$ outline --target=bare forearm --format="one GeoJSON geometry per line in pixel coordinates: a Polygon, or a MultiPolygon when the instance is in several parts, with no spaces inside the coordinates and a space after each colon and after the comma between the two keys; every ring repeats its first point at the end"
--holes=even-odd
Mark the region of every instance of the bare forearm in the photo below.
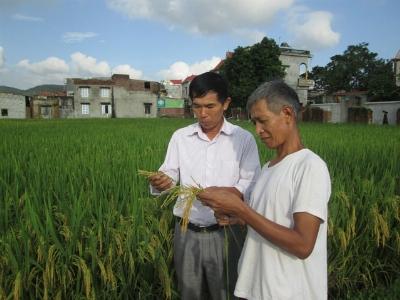
{"type": "Polygon", "coordinates": [[[294,228],[289,228],[278,224],[267,219],[252,209],[247,205],[244,202],[242,208],[238,215],[241,219],[245,220],[245,222],[264,238],[275,245],[292,254],[303,260],[308,257],[312,251],[315,241],[303,235],[294,228]]]}

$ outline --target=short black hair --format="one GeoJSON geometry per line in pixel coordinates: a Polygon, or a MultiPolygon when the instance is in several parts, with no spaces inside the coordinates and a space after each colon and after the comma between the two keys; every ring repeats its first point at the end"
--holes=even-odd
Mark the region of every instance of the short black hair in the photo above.
{"type": "Polygon", "coordinates": [[[208,92],[216,92],[219,102],[224,103],[228,96],[228,85],[226,81],[220,74],[213,72],[206,72],[199,75],[194,78],[191,82],[189,88],[189,96],[192,102],[194,98],[204,97],[208,92]]]}
{"type": "Polygon", "coordinates": [[[281,80],[274,80],[261,84],[249,97],[247,103],[247,110],[249,111],[254,104],[258,101],[263,100],[267,103],[268,107],[272,112],[277,113],[282,109],[282,106],[286,105],[291,106],[293,110],[296,116],[297,116],[301,109],[301,106],[298,95],[294,89],[281,80]]]}

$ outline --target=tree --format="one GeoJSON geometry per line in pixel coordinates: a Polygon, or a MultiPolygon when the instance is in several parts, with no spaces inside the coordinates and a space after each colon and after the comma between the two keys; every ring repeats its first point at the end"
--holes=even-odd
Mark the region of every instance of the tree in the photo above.
{"type": "Polygon", "coordinates": [[[377,53],[371,52],[368,48],[368,43],[361,43],[357,45],[351,45],[345,50],[343,54],[331,57],[331,61],[324,67],[314,67],[309,77],[314,80],[318,89],[323,89],[329,92],[335,92],[339,90],[351,91],[352,90],[359,90],[368,91],[370,95],[376,98],[378,97],[383,100],[391,99],[399,93],[399,89],[395,85],[395,77],[391,61],[386,61],[377,57],[377,53]]]}
{"type": "Polygon", "coordinates": [[[248,96],[262,83],[269,80],[277,78],[282,78],[284,75],[284,67],[279,59],[280,49],[273,39],[269,39],[265,37],[261,42],[247,47],[237,47],[231,57],[226,59],[220,71],[221,75],[228,81],[230,89],[230,94],[232,98],[232,107],[238,107],[245,108],[248,96]]]}

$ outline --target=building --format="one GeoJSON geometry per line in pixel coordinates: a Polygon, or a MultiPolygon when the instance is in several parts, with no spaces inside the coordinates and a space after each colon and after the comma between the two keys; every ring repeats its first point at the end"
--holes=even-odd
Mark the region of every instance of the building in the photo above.
{"type": "Polygon", "coordinates": [[[394,66],[394,71],[396,78],[395,78],[397,87],[398,86],[400,86],[400,50],[399,50],[396,55],[394,59],[393,58],[394,66]]]}
{"type": "Polygon", "coordinates": [[[29,99],[27,96],[9,93],[4,93],[0,92],[0,119],[22,119],[29,118],[30,114],[29,108],[30,102],[29,104],[29,99]]]}
{"type": "Polygon", "coordinates": [[[51,118],[68,118],[74,116],[74,102],[72,96],[67,96],[65,91],[61,92],[41,92],[37,95],[30,97],[30,114],[32,118],[50,119],[51,118]]]}
{"type": "Polygon", "coordinates": [[[110,78],[93,78],[89,79],[75,78],[68,78],[66,84],[67,95],[74,97],[74,117],[81,118],[108,118],[113,117],[120,118],[143,117],[157,117],[157,112],[156,105],[159,92],[160,92],[160,85],[158,82],[130,79],[129,75],[115,74],[110,78]]]}
{"type": "Polygon", "coordinates": [[[306,50],[301,50],[292,48],[286,43],[282,43],[280,47],[280,54],[279,58],[282,64],[285,68],[285,73],[284,81],[296,91],[299,97],[300,102],[304,107],[307,103],[308,95],[308,90],[314,86],[314,81],[308,79],[308,70],[309,60],[311,57],[310,51],[306,50]]]}
{"type": "Polygon", "coordinates": [[[157,102],[158,112],[158,116],[161,117],[181,117],[181,118],[185,117],[185,103],[184,99],[180,99],[164,97],[163,98],[159,98],[157,102]]]}
{"type": "Polygon", "coordinates": [[[182,97],[182,80],[164,80],[162,81],[161,82],[161,86],[162,85],[164,89],[165,95],[167,97],[179,99],[183,98],[182,97]]]}
{"type": "Polygon", "coordinates": [[[187,77],[182,81],[182,98],[189,102],[190,102],[189,92],[189,88],[191,81],[197,76],[195,75],[191,75],[187,77]]]}

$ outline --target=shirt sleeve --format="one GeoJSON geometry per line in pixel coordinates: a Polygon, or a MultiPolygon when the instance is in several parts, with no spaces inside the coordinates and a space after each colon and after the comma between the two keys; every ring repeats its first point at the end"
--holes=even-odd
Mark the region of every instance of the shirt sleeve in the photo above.
{"type": "Polygon", "coordinates": [[[312,159],[303,163],[295,176],[296,187],[294,191],[293,213],[300,212],[306,212],[320,218],[324,223],[327,219],[328,211],[328,203],[331,192],[331,184],[329,172],[325,163],[320,159],[312,159]]]}
{"type": "MultiPolygon", "coordinates": [[[[165,159],[162,165],[160,166],[159,171],[161,171],[173,179],[173,183],[175,186],[179,180],[179,153],[178,142],[179,138],[176,133],[174,133],[169,143],[165,159]]],[[[150,185],[150,193],[153,195],[158,195],[161,193],[157,189],[150,185]]]]}
{"type": "Polygon", "coordinates": [[[247,201],[250,199],[251,193],[257,180],[260,173],[260,162],[257,145],[253,136],[250,133],[247,139],[243,151],[239,167],[239,181],[233,186],[242,193],[244,200],[247,201]]]}

